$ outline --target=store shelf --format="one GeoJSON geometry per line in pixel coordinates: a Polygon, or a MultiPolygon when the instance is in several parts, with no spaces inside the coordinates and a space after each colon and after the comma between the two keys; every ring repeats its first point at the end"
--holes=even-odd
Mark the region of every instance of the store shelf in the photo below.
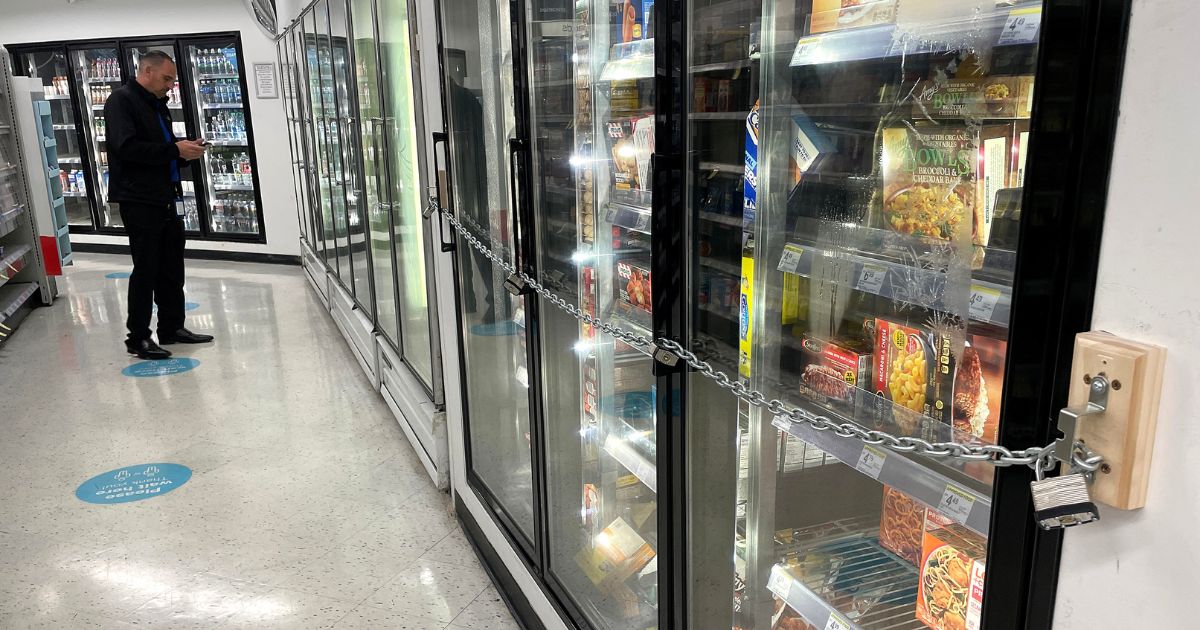
{"type": "Polygon", "coordinates": [[[744,175],[745,171],[745,164],[735,164],[712,162],[700,162],[698,165],[699,170],[707,172],[715,171],[725,173],[744,175]]]}
{"type": "Polygon", "coordinates": [[[31,250],[30,245],[22,245],[14,248],[12,252],[7,254],[2,258],[0,258],[0,285],[4,285],[14,276],[22,271],[25,266],[25,257],[31,250]]]}
{"type": "Polygon", "coordinates": [[[15,164],[9,163],[0,166],[0,176],[7,175],[16,172],[17,168],[15,164]]]}
{"type": "Polygon", "coordinates": [[[86,80],[86,83],[91,84],[99,84],[103,85],[112,84],[122,83],[121,78],[104,78],[98,77],[96,78],[90,78],[86,80]]]}
{"type": "Polygon", "coordinates": [[[58,163],[63,164],[81,164],[82,162],[81,157],[77,156],[60,156],[57,160],[58,163]]]}
{"type": "Polygon", "coordinates": [[[982,535],[987,537],[991,510],[991,496],[981,488],[956,481],[943,474],[941,469],[923,464],[904,454],[865,444],[857,438],[843,438],[829,431],[818,431],[806,423],[794,423],[783,417],[776,417],[773,423],[776,427],[818,448],[856,470],[898,490],[982,535]]]}
{"type": "Polygon", "coordinates": [[[700,220],[705,221],[739,227],[743,227],[743,217],[728,215],[702,211],[698,213],[700,220]]]}
{"type": "Polygon", "coordinates": [[[631,445],[626,441],[614,435],[608,435],[604,444],[604,450],[632,474],[638,478],[647,488],[656,493],[657,478],[655,465],[649,461],[631,445]]]}
{"type": "Polygon", "coordinates": [[[105,106],[105,104],[92,104],[91,108],[95,111],[98,110],[103,110],[105,106]]]}
{"type": "Polygon", "coordinates": [[[53,124],[52,127],[55,130],[73,130],[77,128],[75,124],[53,124]]]}
{"type": "Polygon", "coordinates": [[[742,271],[739,266],[707,257],[701,257],[699,260],[701,266],[717,270],[740,279],[742,271]]]}
{"type": "Polygon", "coordinates": [[[731,112],[692,112],[688,114],[688,118],[693,121],[744,121],[749,114],[749,111],[735,111],[731,112]]]}
{"type": "Polygon", "coordinates": [[[243,109],[243,103],[211,103],[209,104],[204,104],[200,107],[205,110],[216,109],[243,109]]]}
{"type": "Polygon", "coordinates": [[[71,96],[69,94],[65,95],[55,94],[53,95],[45,95],[44,98],[49,101],[56,100],[70,100],[71,96]]]}
{"type": "Polygon", "coordinates": [[[63,193],[63,197],[79,198],[83,198],[87,197],[87,192],[65,191],[63,193]]]}
{"type": "Polygon", "coordinates": [[[754,60],[748,59],[743,59],[703,64],[692,66],[690,70],[692,74],[707,73],[707,72],[726,71],[750,67],[754,60]]]}
{"type": "Polygon", "coordinates": [[[882,548],[871,534],[864,533],[810,546],[797,555],[798,563],[789,567],[779,564],[773,565],[768,582],[768,589],[808,622],[817,628],[840,630],[879,628],[914,630],[926,627],[914,617],[919,578],[916,568],[882,548]],[[826,598],[864,602],[852,612],[839,611],[826,598]],[[837,567],[832,574],[829,567],[837,567]]]}
{"type": "Polygon", "coordinates": [[[607,211],[606,220],[613,225],[648,235],[651,233],[651,212],[649,208],[644,208],[613,202],[609,202],[607,211]]]}
{"type": "Polygon", "coordinates": [[[605,63],[600,74],[599,81],[604,82],[622,80],[645,79],[654,77],[654,38],[613,46],[610,55],[610,60],[605,63]]]}
{"type": "Polygon", "coordinates": [[[5,323],[18,310],[38,291],[39,285],[36,281],[27,283],[15,283],[10,285],[0,286],[0,323],[5,323]]]}
{"type": "Polygon", "coordinates": [[[214,74],[200,73],[196,76],[201,80],[231,79],[239,78],[240,75],[235,73],[216,73],[214,74]]]}
{"type": "Polygon", "coordinates": [[[790,60],[790,66],[818,65],[944,52],[958,49],[964,41],[976,42],[979,46],[1009,44],[1037,44],[1037,29],[1023,36],[1004,33],[1010,15],[1040,14],[1041,2],[1027,2],[1015,7],[1007,7],[980,14],[973,12],[960,18],[936,23],[923,23],[919,33],[910,32],[894,24],[837,31],[802,38],[798,40],[790,60]]]}
{"type": "Polygon", "coordinates": [[[247,192],[254,191],[254,187],[252,185],[232,184],[214,184],[213,189],[217,191],[227,191],[231,192],[238,191],[243,191],[247,192]]]}
{"type": "Polygon", "coordinates": [[[239,140],[207,140],[209,145],[221,147],[248,147],[249,145],[247,141],[239,140]]]}
{"type": "MultiPolygon", "coordinates": [[[[835,260],[837,280],[848,284],[851,288],[905,304],[941,311],[946,311],[945,297],[949,274],[920,263],[910,264],[866,256],[847,250],[833,250],[806,243],[787,243],[777,266],[777,270],[812,278],[814,264],[819,258],[835,260]]],[[[1009,323],[1012,300],[1011,287],[1002,284],[976,279],[971,281],[967,315],[971,320],[1006,328],[1009,323]]]]}
{"type": "Polygon", "coordinates": [[[16,206],[4,212],[0,212],[0,239],[10,233],[19,225],[21,216],[24,214],[25,206],[16,206]]]}

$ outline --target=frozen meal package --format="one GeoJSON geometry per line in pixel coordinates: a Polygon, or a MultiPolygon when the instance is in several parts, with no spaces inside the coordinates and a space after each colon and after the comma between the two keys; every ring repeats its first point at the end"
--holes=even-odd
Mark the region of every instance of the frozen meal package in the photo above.
{"type": "Polygon", "coordinates": [[[617,271],[619,279],[618,293],[621,301],[629,305],[650,313],[652,308],[651,277],[649,265],[628,261],[622,261],[617,264],[617,271]]]}
{"type": "Polygon", "coordinates": [[[861,344],[853,340],[825,341],[812,336],[806,336],[801,339],[802,356],[801,361],[803,366],[800,387],[801,393],[821,403],[854,404],[857,389],[867,383],[871,368],[871,351],[868,344],[861,344]]]}
{"type": "Polygon", "coordinates": [[[835,146],[816,126],[806,115],[801,114],[792,116],[793,128],[793,134],[790,165],[792,184],[797,184],[803,175],[816,165],[822,156],[830,154],[835,150],[835,146]]]}
{"type": "Polygon", "coordinates": [[[910,433],[918,428],[920,421],[918,414],[949,423],[950,394],[954,370],[954,359],[951,341],[948,337],[921,330],[878,317],[874,322],[874,373],[876,394],[892,402],[893,420],[904,430],[910,433]]]}
{"type": "Polygon", "coordinates": [[[990,234],[994,219],[997,191],[1008,187],[1012,156],[1011,143],[1014,128],[1010,124],[984,125],[981,131],[977,179],[977,192],[973,223],[973,244],[986,247],[990,242],[990,234]]]}
{"type": "Polygon", "coordinates": [[[955,429],[965,435],[990,443],[996,443],[1000,418],[1000,404],[1003,387],[1006,347],[1006,342],[978,335],[973,335],[957,360],[954,382],[952,423],[955,429]]]}
{"type": "Polygon", "coordinates": [[[618,517],[603,530],[596,538],[596,548],[604,558],[615,566],[621,567],[621,573],[627,576],[642,569],[656,556],[651,547],[633,527],[622,518],[618,517]]]}
{"type": "Polygon", "coordinates": [[[892,230],[905,234],[921,235],[948,240],[957,240],[962,230],[971,230],[976,201],[977,154],[978,134],[963,125],[931,125],[916,127],[894,127],[883,130],[883,221],[892,230]]]}
{"type": "Polygon", "coordinates": [[[1029,143],[1030,129],[1029,121],[1017,121],[1013,128],[1012,148],[1013,156],[1009,186],[1013,188],[1022,188],[1024,184],[1027,156],[1029,143]]]}
{"type": "Polygon", "coordinates": [[[895,21],[897,0],[813,0],[809,33],[815,34],[845,29],[888,24],[895,21]]]}
{"type": "Polygon", "coordinates": [[[913,117],[917,120],[928,119],[979,119],[983,120],[998,119],[1029,118],[1032,104],[1033,76],[972,76],[963,78],[943,78],[927,80],[920,83],[914,93],[913,117]]]}
{"type": "Polygon", "coordinates": [[[916,618],[934,630],[979,630],[981,623],[983,590],[985,573],[986,543],[981,537],[961,525],[953,524],[937,527],[927,524],[922,541],[921,560],[919,566],[919,589],[916,608],[916,618]]]}
{"type": "Polygon", "coordinates": [[[879,531],[879,540],[881,545],[915,566],[919,563],[922,547],[922,540],[927,508],[904,493],[889,486],[884,485],[883,505],[879,531]]]}

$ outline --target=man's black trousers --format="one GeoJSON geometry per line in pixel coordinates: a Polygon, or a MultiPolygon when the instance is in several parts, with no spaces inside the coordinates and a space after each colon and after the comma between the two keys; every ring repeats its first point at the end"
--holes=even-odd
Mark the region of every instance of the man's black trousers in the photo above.
{"type": "Polygon", "coordinates": [[[129,282],[127,327],[129,341],[149,339],[153,304],[158,306],[158,337],[169,336],[184,327],[185,314],[184,281],[184,253],[185,241],[182,217],[177,217],[174,205],[151,205],[131,203],[119,203],[120,213],[127,234],[134,266],[129,282]]]}

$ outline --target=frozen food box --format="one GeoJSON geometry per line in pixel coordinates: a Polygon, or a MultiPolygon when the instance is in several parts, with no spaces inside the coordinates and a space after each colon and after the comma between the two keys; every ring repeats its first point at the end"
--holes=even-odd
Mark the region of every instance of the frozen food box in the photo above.
{"type": "Polygon", "coordinates": [[[919,564],[922,548],[922,540],[925,523],[927,508],[904,493],[889,486],[884,485],[883,505],[879,531],[879,541],[882,546],[915,566],[919,564]]]}
{"type": "Polygon", "coordinates": [[[803,336],[801,340],[802,358],[802,374],[799,387],[803,394],[817,401],[852,405],[856,397],[856,388],[864,386],[868,383],[871,367],[871,350],[868,344],[862,344],[852,340],[823,340],[813,336],[803,336]]]}
{"type": "Polygon", "coordinates": [[[969,336],[967,344],[956,361],[952,410],[952,422],[955,429],[964,435],[990,443],[996,443],[1000,418],[1000,404],[1003,388],[1006,348],[1006,342],[978,335],[969,336]]]}
{"type": "Polygon", "coordinates": [[[1030,127],[1028,119],[1016,122],[1013,127],[1013,137],[1011,141],[1013,155],[1009,186],[1013,188],[1020,188],[1024,186],[1028,148],[1029,147],[1030,127]]]}
{"type": "Polygon", "coordinates": [[[926,80],[920,83],[914,93],[913,116],[916,120],[930,119],[996,119],[1029,118],[1032,105],[1033,76],[974,76],[962,78],[945,78],[926,80]]]}
{"type": "Polygon", "coordinates": [[[650,158],[654,149],[653,116],[639,118],[610,121],[607,125],[607,133],[613,167],[613,185],[618,197],[637,201],[636,194],[650,191],[650,158]]]}
{"type": "Polygon", "coordinates": [[[883,223],[892,230],[906,234],[922,235],[945,240],[957,240],[964,230],[971,230],[976,202],[977,156],[978,134],[964,125],[932,125],[919,127],[894,127],[883,130],[883,223]]]}
{"type": "Polygon", "coordinates": [[[896,15],[896,0],[813,0],[809,33],[814,34],[846,29],[880,25],[894,22],[896,15]]]}
{"type": "Polygon", "coordinates": [[[990,242],[991,229],[994,221],[997,191],[1009,187],[1009,170],[1012,164],[1012,148],[1013,126],[1009,124],[984,125],[981,131],[977,178],[976,203],[972,227],[972,242],[978,246],[987,246],[990,242]]]}
{"type": "Polygon", "coordinates": [[[893,403],[893,421],[910,434],[918,428],[921,419],[915,414],[921,414],[943,422],[950,422],[949,410],[955,359],[951,340],[947,337],[878,317],[874,322],[874,381],[876,394],[893,403]]]}
{"type": "Polygon", "coordinates": [[[650,313],[652,308],[651,301],[652,297],[651,288],[651,273],[648,266],[638,263],[627,261],[617,263],[617,271],[619,279],[619,296],[622,301],[645,312],[650,313]]]}
{"type": "Polygon", "coordinates": [[[602,530],[595,540],[596,548],[604,558],[614,566],[620,568],[620,573],[627,577],[641,570],[655,557],[655,552],[636,530],[622,518],[618,517],[602,530]]]}
{"type": "Polygon", "coordinates": [[[942,527],[927,526],[922,539],[921,560],[919,566],[919,588],[916,607],[916,619],[935,630],[978,630],[980,626],[986,557],[986,542],[975,533],[957,524],[949,524],[942,527]]]}

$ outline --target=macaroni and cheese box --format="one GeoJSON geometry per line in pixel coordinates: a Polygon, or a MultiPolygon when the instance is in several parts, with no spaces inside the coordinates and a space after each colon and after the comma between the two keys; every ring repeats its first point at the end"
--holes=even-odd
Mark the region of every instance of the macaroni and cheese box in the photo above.
{"type": "Polygon", "coordinates": [[[955,358],[952,349],[952,341],[946,336],[920,330],[878,317],[874,322],[874,365],[876,394],[892,402],[893,421],[908,433],[915,431],[920,423],[918,414],[949,423],[955,358]]]}

